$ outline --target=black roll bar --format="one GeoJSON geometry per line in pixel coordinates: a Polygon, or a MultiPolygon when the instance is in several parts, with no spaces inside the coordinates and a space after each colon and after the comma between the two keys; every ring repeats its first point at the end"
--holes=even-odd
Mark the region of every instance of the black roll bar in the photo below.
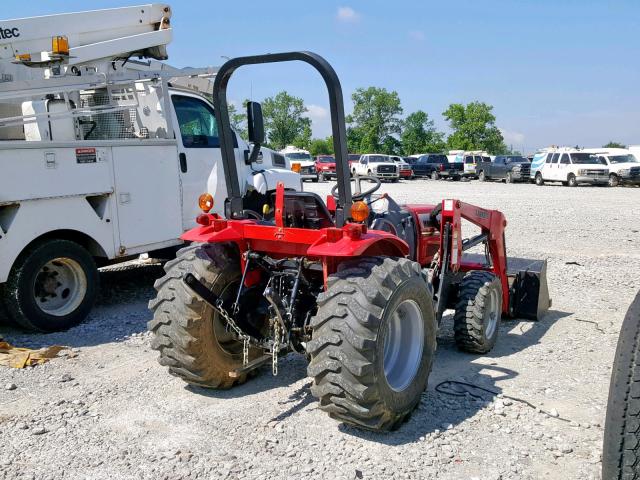
{"type": "Polygon", "coordinates": [[[335,217],[336,226],[343,226],[349,214],[352,202],[349,167],[347,157],[346,133],[343,98],[340,81],[333,67],[323,57],[311,52],[300,51],[233,58],[223,64],[216,75],[213,90],[213,98],[216,120],[218,124],[222,159],[229,201],[227,214],[229,218],[243,218],[242,196],[240,190],[234,149],[233,134],[228,113],[227,92],[228,82],[236,69],[242,66],[293,61],[303,61],[314,67],[321,75],[325,82],[329,95],[329,99],[339,199],[335,217]]]}

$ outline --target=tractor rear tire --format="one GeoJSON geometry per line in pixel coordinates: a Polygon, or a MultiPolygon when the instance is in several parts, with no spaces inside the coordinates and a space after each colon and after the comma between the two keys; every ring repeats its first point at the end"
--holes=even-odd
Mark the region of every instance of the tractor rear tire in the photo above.
{"type": "Polygon", "coordinates": [[[499,278],[490,272],[480,271],[470,271],[465,276],[460,285],[458,300],[455,310],[454,321],[454,335],[457,346],[460,350],[472,353],[488,353],[494,346],[497,339],[502,310],[502,288],[499,278]]]}
{"type": "Polygon", "coordinates": [[[637,294],[624,319],[619,337],[613,365],[604,430],[604,439],[602,463],[602,479],[640,479],[640,293],[637,294]]]}
{"type": "MultiPolygon", "coordinates": [[[[148,328],[154,335],[150,346],[160,353],[159,364],[168,367],[170,373],[182,379],[187,383],[209,388],[225,389],[247,380],[247,374],[232,379],[228,373],[243,366],[242,342],[226,331],[223,319],[206,303],[187,287],[183,280],[188,273],[192,273],[196,278],[227,303],[235,293],[241,277],[240,264],[237,250],[229,244],[193,244],[180,250],[176,258],[165,265],[166,275],[155,282],[157,297],[148,304],[154,315],[148,323],[148,328]]],[[[250,347],[249,362],[260,353],[250,347]]]]}
{"type": "Polygon", "coordinates": [[[334,419],[363,428],[376,431],[393,429],[408,417],[419,401],[426,387],[436,350],[436,324],[432,292],[423,275],[419,264],[404,258],[398,259],[386,257],[364,257],[343,263],[338,272],[329,276],[327,290],[318,296],[318,310],[311,322],[313,334],[307,348],[311,356],[308,373],[313,379],[312,394],[319,399],[320,407],[334,419]]]}

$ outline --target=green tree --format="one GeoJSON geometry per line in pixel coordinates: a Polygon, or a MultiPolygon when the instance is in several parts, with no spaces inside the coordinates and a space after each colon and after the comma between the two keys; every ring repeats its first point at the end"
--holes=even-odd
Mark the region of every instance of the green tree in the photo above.
{"type": "Polygon", "coordinates": [[[302,99],[290,95],[285,91],[281,91],[276,96],[267,98],[263,101],[262,106],[265,127],[265,131],[269,146],[277,150],[281,149],[288,145],[308,146],[307,145],[311,137],[311,120],[303,115],[307,112],[307,110],[302,99]]]}
{"type": "Polygon", "coordinates": [[[473,102],[466,105],[460,104],[451,104],[443,114],[453,131],[447,139],[447,145],[449,149],[473,150],[484,150],[494,155],[507,150],[501,133],[495,124],[495,117],[492,112],[494,107],[483,102],[473,102]]]}
{"type": "Polygon", "coordinates": [[[323,155],[334,155],[333,140],[333,136],[329,136],[324,139],[318,139],[320,138],[313,139],[309,142],[309,146],[308,150],[312,156],[323,155]]]}
{"type": "Polygon", "coordinates": [[[394,91],[390,92],[383,88],[373,87],[359,88],[351,95],[354,104],[353,113],[346,118],[349,127],[347,133],[347,139],[349,150],[353,152],[369,153],[382,151],[386,146],[387,150],[394,142],[388,137],[401,134],[401,121],[399,117],[403,111],[398,93],[394,91]]]}
{"type": "Polygon", "coordinates": [[[403,121],[401,138],[402,150],[405,155],[411,155],[421,153],[436,153],[444,151],[446,146],[444,139],[444,133],[437,131],[434,125],[434,121],[430,119],[427,113],[421,110],[412,113],[403,121]]]}
{"type": "Polygon", "coordinates": [[[621,143],[613,141],[611,141],[609,142],[602,147],[605,148],[620,148],[625,149],[628,147],[627,146],[621,143]]]}
{"type": "MultiPolygon", "coordinates": [[[[234,130],[246,141],[248,140],[248,133],[246,117],[246,113],[238,112],[236,106],[232,104],[228,104],[228,111],[231,125],[234,130]]],[[[243,110],[246,110],[246,105],[249,100],[245,100],[242,105],[243,105],[243,110]]]]}

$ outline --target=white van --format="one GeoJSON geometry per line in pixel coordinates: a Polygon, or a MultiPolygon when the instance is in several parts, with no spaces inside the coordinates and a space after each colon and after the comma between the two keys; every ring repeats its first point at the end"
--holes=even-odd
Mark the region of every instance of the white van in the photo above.
{"type": "Polygon", "coordinates": [[[566,186],[574,187],[582,183],[597,185],[607,185],[609,180],[609,170],[595,154],[579,149],[563,147],[562,148],[552,147],[536,153],[531,164],[531,177],[539,187],[546,182],[559,182],[566,186]]]}
{"type": "Polygon", "coordinates": [[[290,167],[295,168],[293,164],[299,164],[300,168],[299,174],[301,175],[302,180],[310,180],[313,182],[318,182],[318,174],[313,157],[311,156],[310,152],[293,146],[285,146],[287,147],[279,152],[281,154],[285,157],[290,167]]]}
{"type": "Polygon", "coordinates": [[[451,150],[447,156],[451,163],[464,163],[464,177],[471,178],[477,178],[477,166],[483,162],[491,162],[491,159],[488,153],[484,151],[475,151],[451,150]]]}
{"type": "Polygon", "coordinates": [[[609,167],[609,185],[613,187],[623,184],[640,184],[640,159],[632,154],[629,149],[615,148],[605,149],[585,149],[584,151],[596,154],[601,162],[609,167]]]}

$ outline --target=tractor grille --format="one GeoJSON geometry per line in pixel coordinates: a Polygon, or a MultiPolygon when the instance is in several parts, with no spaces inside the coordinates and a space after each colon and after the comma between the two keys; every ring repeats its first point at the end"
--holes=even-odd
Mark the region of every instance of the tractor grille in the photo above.
{"type": "Polygon", "coordinates": [[[377,167],[377,172],[382,173],[396,173],[396,166],[392,165],[381,165],[377,167]]]}

